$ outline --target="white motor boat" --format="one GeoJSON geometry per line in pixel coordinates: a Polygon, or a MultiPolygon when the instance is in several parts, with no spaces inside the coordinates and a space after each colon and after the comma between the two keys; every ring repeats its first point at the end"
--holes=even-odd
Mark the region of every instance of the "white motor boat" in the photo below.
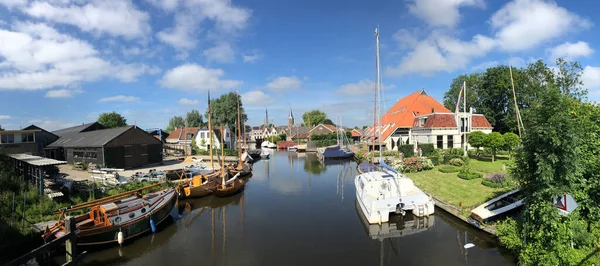
{"type": "Polygon", "coordinates": [[[518,209],[523,206],[523,203],[525,199],[525,195],[521,193],[520,189],[515,189],[490,200],[473,209],[470,215],[469,220],[474,225],[478,226],[482,223],[505,216],[509,213],[518,209]]]}
{"type": "Polygon", "coordinates": [[[404,175],[395,171],[394,169],[382,162],[382,170],[369,172],[358,175],[355,179],[356,197],[362,212],[369,224],[382,223],[388,222],[390,213],[403,214],[407,211],[412,211],[413,215],[419,217],[428,216],[434,213],[434,200],[414,185],[413,181],[404,175]]]}
{"type": "Polygon", "coordinates": [[[264,159],[268,159],[270,157],[270,153],[266,150],[262,150],[260,156],[260,157],[264,159]]]}
{"type": "Polygon", "coordinates": [[[261,147],[265,148],[269,148],[269,147],[272,143],[267,140],[266,140],[261,143],[261,147]]]}

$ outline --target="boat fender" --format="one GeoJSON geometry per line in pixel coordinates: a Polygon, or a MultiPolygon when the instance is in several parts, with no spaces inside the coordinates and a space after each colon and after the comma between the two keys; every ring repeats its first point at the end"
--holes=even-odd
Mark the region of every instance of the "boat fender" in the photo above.
{"type": "Polygon", "coordinates": [[[117,238],[118,244],[121,245],[124,243],[124,234],[121,230],[120,228],[117,236],[117,238]]]}
{"type": "Polygon", "coordinates": [[[153,233],[157,232],[156,231],[156,227],[154,222],[153,219],[150,219],[150,226],[153,233]]]}

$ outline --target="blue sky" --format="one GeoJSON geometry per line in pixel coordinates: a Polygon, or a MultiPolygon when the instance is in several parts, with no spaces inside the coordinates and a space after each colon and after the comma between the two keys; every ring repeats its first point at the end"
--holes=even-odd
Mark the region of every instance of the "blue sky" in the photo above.
{"type": "Polygon", "coordinates": [[[312,109],[324,110],[333,121],[340,116],[344,125],[359,126],[370,124],[372,120],[372,90],[375,78],[375,45],[374,28],[379,24],[385,105],[389,108],[396,100],[423,88],[440,101],[454,77],[500,64],[524,65],[540,58],[551,65],[557,56],[579,61],[585,68],[583,79],[593,101],[600,99],[600,65],[596,52],[600,41],[594,16],[599,9],[593,1],[560,1],[526,0],[501,1],[481,0],[333,1],[301,0],[228,1],[224,0],[148,0],[137,1],[117,0],[0,0],[0,126],[14,130],[33,123],[50,130],[96,121],[98,113],[116,111],[125,115],[129,123],[146,128],[166,126],[170,117],[180,115],[192,109],[205,110],[208,89],[213,97],[235,90],[241,92],[251,125],[263,124],[265,107],[269,108],[269,118],[276,124],[286,125],[289,107],[293,109],[298,123],[302,113],[312,109]]]}

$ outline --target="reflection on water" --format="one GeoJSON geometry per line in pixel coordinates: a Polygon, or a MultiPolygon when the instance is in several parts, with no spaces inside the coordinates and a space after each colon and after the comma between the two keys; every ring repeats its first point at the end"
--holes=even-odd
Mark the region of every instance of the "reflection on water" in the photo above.
{"type": "Polygon", "coordinates": [[[433,217],[417,218],[409,214],[405,216],[392,216],[390,223],[379,225],[368,225],[356,207],[353,181],[356,174],[356,163],[340,160],[321,162],[312,153],[278,152],[272,151],[271,159],[257,161],[253,168],[254,173],[243,192],[229,198],[207,197],[191,200],[181,201],[173,214],[177,219],[162,227],[156,234],[143,236],[122,246],[90,252],[84,261],[87,265],[113,265],[117,264],[140,265],[282,265],[512,265],[514,260],[501,252],[491,238],[439,210],[433,217]],[[462,247],[467,243],[472,243],[476,246],[467,250],[462,247]]]}

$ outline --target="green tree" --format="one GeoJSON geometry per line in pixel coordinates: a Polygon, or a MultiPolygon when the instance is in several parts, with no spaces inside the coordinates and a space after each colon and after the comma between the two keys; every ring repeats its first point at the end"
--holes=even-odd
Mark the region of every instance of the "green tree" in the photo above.
{"type": "Polygon", "coordinates": [[[503,136],[498,132],[493,132],[488,134],[487,134],[485,138],[485,142],[484,147],[491,149],[492,155],[492,162],[494,162],[497,151],[499,149],[503,148],[505,144],[503,136]]]}
{"type": "Polygon", "coordinates": [[[302,115],[302,119],[303,119],[305,125],[309,125],[309,117],[310,119],[310,126],[319,125],[317,124],[323,123],[326,118],[326,114],[323,112],[319,110],[312,110],[308,112],[306,112],[302,115]]]}
{"type": "Polygon", "coordinates": [[[187,122],[187,126],[190,127],[201,127],[204,125],[202,117],[199,112],[198,110],[192,110],[186,114],[185,122],[187,122]]]}
{"type": "Polygon", "coordinates": [[[184,127],[185,123],[184,119],[180,116],[175,116],[169,119],[169,123],[165,131],[170,133],[176,128],[180,128],[184,127]]]}
{"type": "Polygon", "coordinates": [[[286,141],[287,139],[287,135],[285,134],[279,134],[278,137],[278,141],[286,141]]]}
{"type": "Polygon", "coordinates": [[[331,119],[327,118],[325,119],[324,119],[322,123],[324,124],[331,125],[335,125],[331,119]]]}
{"type": "Polygon", "coordinates": [[[4,131],[4,130],[1,126],[0,124],[0,131],[4,131]]]}
{"type": "Polygon", "coordinates": [[[520,139],[518,135],[511,132],[507,132],[503,134],[503,137],[505,145],[506,150],[509,152],[509,158],[514,150],[517,148],[520,143],[520,139]]]}
{"type": "Polygon", "coordinates": [[[369,126],[364,125],[362,128],[362,130],[366,130],[369,126]]]}
{"type": "Polygon", "coordinates": [[[195,138],[193,138],[191,144],[192,151],[192,155],[196,155],[200,154],[200,148],[198,146],[195,138]]]}
{"type": "MultiPolygon", "coordinates": [[[[454,78],[450,86],[450,89],[444,94],[444,98],[443,102],[445,107],[454,112],[458,98],[459,93],[463,86],[463,82],[466,82],[467,90],[467,111],[471,107],[476,108],[478,104],[478,93],[481,89],[481,86],[483,78],[483,73],[473,73],[468,75],[461,75],[456,78],[454,78]]],[[[461,111],[463,108],[464,94],[461,98],[461,111]]]]}
{"type": "Polygon", "coordinates": [[[556,64],[558,68],[558,72],[556,75],[556,83],[559,88],[564,95],[570,96],[574,98],[582,98],[587,94],[587,90],[583,88],[583,83],[581,80],[581,76],[583,73],[583,69],[579,63],[580,62],[568,62],[561,58],[556,59],[556,64]]]}
{"type": "Polygon", "coordinates": [[[127,126],[127,123],[125,118],[121,115],[113,111],[114,112],[108,113],[103,113],[99,115],[97,122],[109,128],[113,128],[127,126]]]}
{"type": "MultiPolygon", "coordinates": [[[[244,110],[240,95],[233,92],[221,95],[219,98],[210,100],[210,105],[212,116],[212,125],[229,125],[231,131],[235,130],[237,135],[237,125],[236,123],[238,115],[237,110],[238,112],[237,105],[239,101],[241,115],[241,123],[244,124],[247,120],[247,116],[244,110]]],[[[208,118],[208,108],[206,114],[205,112],[205,117],[208,118]]]]}
{"type": "Polygon", "coordinates": [[[480,148],[485,146],[486,140],[486,134],[481,131],[474,131],[468,134],[468,144],[471,146],[476,148],[476,153],[478,157],[480,148]]]}

